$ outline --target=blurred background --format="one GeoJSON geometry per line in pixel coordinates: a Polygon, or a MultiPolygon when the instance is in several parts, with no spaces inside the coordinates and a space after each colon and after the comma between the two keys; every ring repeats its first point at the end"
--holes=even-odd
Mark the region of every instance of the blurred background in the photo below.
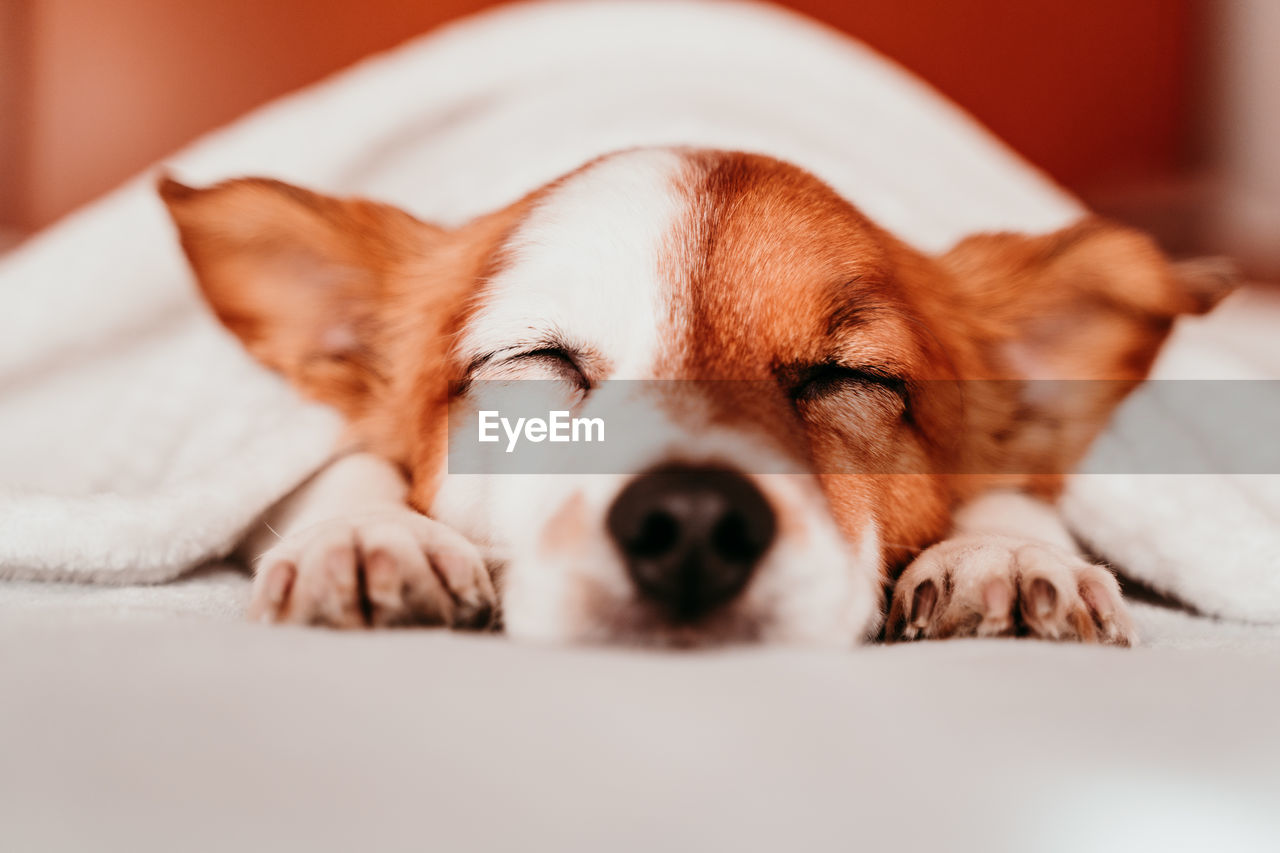
{"type": "MultiPolygon", "coordinates": [[[[1280,275],[1280,19],[1279,0],[1082,0],[1028,3],[1023,0],[792,0],[784,4],[854,35],[918,74],[985,123],[1018,151],[1102,212],[1145,227],[1175,253],[1218,252],[1238,256],[1256,278],[1280,275]]],[[[252,108],[449,20],[498,4],[495,0],[0,0],[0,246],[11,245],[198,136],[252,108]]]]}

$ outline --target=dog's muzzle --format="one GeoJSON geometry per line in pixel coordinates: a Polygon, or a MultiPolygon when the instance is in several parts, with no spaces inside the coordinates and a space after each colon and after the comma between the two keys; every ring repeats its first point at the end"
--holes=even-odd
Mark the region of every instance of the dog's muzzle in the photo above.
{"type": "Polygon", "coordinates": [[[692,621],[737,596],[775,539],[777,523],[775,513],[761,491],[745,476],[727,468],[696,466],[665,466],[635,477],[618,496],[607,514],[606,525],[639,591],[679,621],[692,621]]]}

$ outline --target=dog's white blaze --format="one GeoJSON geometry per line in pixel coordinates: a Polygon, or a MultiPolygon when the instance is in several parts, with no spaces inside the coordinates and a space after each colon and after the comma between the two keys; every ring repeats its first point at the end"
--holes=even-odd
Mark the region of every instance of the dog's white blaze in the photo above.
{"type": "MultiPolygon", "coordinates": [[[[460,363],[546,335],[561,335],[570,344],[589,347],[608,359],[611,379],[650,379],[677,283],[663,279],[663,258],[673,234],[689,215],[687,199],[679,186],[686,163],[681,155],[671,150],[647,149],[614,154],[573,175],[543,197],[508,243],[509,263],[487,284],[476,312],[469,320],[457,346],[460,363]]],[[[482,542],[500,547],[528,537],[517,531],[548,502],[538,492],[547,478],[446,476],[430,512],[482,542]],[[494,502],[519,506],[515,513],[504,513],[494,502]]]]}
{"type": "Polygon", "coordinates": [[[612,366],[610,379],[650,379],[671,300],[672,283],[664,280],[663,261],[673,230],[688,216],[688,203],[677,186],[685,161],[675,151],[639,150],[618,154],[591,165],[547,193],[508,243],[510,262],[488,285],[458,347],[463,361],[543,335],[559,335],[572,345],[589,347],[607,358],[612,366]]]}

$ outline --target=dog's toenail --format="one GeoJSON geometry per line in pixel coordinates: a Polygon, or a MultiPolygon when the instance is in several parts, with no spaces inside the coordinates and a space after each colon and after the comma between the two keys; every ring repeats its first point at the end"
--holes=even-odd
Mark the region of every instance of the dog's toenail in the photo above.
{"type": "Polygon", "coordinates": [[[1030,593],[1033,613],[1038,616],[1046,616],[1052,612],[1056,604],[1057,594],[1056,588],[1047,580],[1043,578],[1035,578],[1030,587],[1030,593]]]}
{"type": "Polygon", "coordinates": [[[385,552],[378,550],[367,556],[365,560],[365,578],[366,594],[372,603],[389,610],[399,610],[403,605],[401,590],[401,583],[394,558],[385,552]]]}
{"type": "Polygon", "coordinates": [[[997,617],[1007,615],[1012,607],[1012,591],[1009,584],[1000,578],[988,582],[983,590],[982,597],[985,615],[989,617],[997,617]]]}
{"type": "Polygon", "coordinates": [[[923,628],[929,623],[937,601],[937,588],[931,580],[926,580],[914,590],[910,624],[917,628],[923,628]]]}

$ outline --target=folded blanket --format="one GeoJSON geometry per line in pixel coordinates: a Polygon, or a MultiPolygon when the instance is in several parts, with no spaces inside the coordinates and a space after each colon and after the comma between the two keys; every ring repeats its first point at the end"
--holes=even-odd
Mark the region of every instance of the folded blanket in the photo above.
{"type": "MultiPolygon", "coordinates": [[[[941,250],[969,232],[998,229],[1041,232],[1070,223],[1083,210],[944,99],[867,48],[798,17],[764,5],[650,1],[529,4],[481,16],[414,42],[259,111],[174,157],[167,165],[187,182],[202,183],[242,174],[264,174],[329,192],[372,195],[448,225],[503,204],[600,153],[637,144],[687,144],[759,151],[791,160],[816,173],[889,229],[925,250],[941,250]]],[[[260,513],[324,462],[339,431],[334,414],[300,400],[278,380],[253,364],[203,311],[147,174],[41,235],[0,263],[0,576],[128,583],[163,581],[228,552],[260,513]]],[[[1072,491],[1072,516],[1101,553],[1215,612],[1259,618],[1280,614],[1280,590],[1241,609],[1238,600],[1216,599],[1194,582],[1203,554],[1174,551],[1152,565],[1132,558],[1151,544],[1100,523],[1090,513],[1110,514],[1110,495],[1088,489],[1072,491]]],[[[1276,553],[1276,528],[1238,517],[1260,544],[1252,556],[1276,553]]],[[[1127,505],[1155,536],[1170,512],[1127,505]]],[[[1217,552],[1219,578],[1232,571],[1217,552]]]]}
{"type": "Polygon", "coordinates": [[[1183,318],[1152,372],[1153,380],[1131,395],[1083,464],[1082,471],[1109,471],[1108,458],[1148,460],[1156,473],[1134,473],[1142,463],[1119,473],[1083,473],[1071,478],[1060,505],[1068,522],[1090,549],[1112,561],[1125,574],[1206,614],[1257,622],[1280,623],[1280,478],[1276,458],[1280,451],[1280,401],[1274,379],[1280,375],[1280,294],[1246,290],[1229,298],[1206,318],[1183,318]],[[1161,473],[1172,470],[1200,473],[1161,473]]]}

